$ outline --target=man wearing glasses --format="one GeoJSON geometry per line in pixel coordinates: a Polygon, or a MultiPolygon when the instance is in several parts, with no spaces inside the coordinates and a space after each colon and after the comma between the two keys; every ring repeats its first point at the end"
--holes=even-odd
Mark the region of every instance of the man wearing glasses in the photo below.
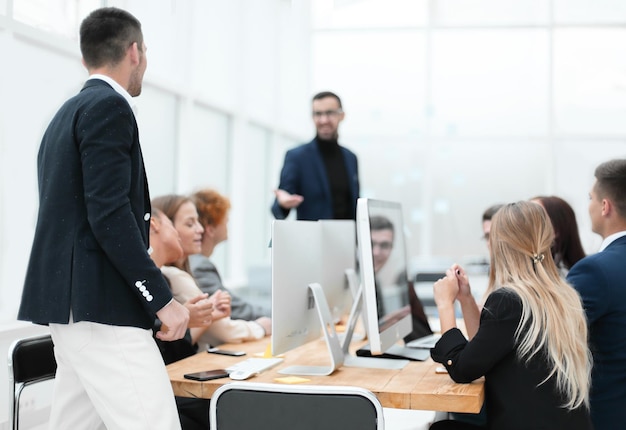
{"type": "Polygon", "coordinates": [[[271,210],[276,219],[285,219],[293,208],[297,210],[297,220],[341,219],[356,219],[356,202],[359,196],[358,163],[356,155],[338,143],[338,128],[345,115],[343,111],[340,98],[332,92],[321,92],[314,96],[312,102],[312,116],[317,131],[316,136],[312,141],[287,151],[280,177],[280,181],[271,210]]]}

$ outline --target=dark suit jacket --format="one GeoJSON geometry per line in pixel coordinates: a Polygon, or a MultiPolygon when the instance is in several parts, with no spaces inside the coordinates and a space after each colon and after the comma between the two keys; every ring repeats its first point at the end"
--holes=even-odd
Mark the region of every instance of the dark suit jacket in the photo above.
{"type": "Polygon", "coordinates": [[[594,360],[594,366],[592,372],[591,407],[592,419],[597,430],[623,429],[626,424],[626,237],[621,237],[613,242],[601,252],[586,257],[575,264],[568,273],[567,279],[581,295],[588,320],[590,346],[594,360]]]}
{"type": "Polygon", "coordinates": [[[521,317],[522,307],[520,297],[509,290],[500,289],[491,293],[487,299],[481,314],[479,330],[470,343],[457,328],[445,332],[431,352],[432,359],[445,365],[453,381],[466,383],[485,375],[487,429],[528,430],[549,429],[588,430],[592,428],[588,409],[583,407],[571,411],[561,408],[562,400],[555,390],[555,377],[550,378],[546,383],[540,384],[548,375],[547,365],[541,357],[534,356],[528,364],[517,359],[515,333],[521,317]]]}
{"type": "Polygon", "coordinates": [[[38,156],[39,212],[18,318],[40,324],[69,322],[71,310],[74,321],[88,321],[113,325],[152,328],[155,313],[172,299],[167,283],[148,255],[150,201],[135,117],[126,99],[103,80],[92,79],[87,81],[80,93],[65,103],[55,115],[43,137],[38,156]]]}
{"type": "MultiPolygon", "coordinates": [[[[280,183],[278,188],[282,189],[292,194],[298,194],[304,197],[304,201],[297,207],[297,220],[306,220],[334,219],[331,190],[322,156],[317,146],[316,138],[310,142],[287,151],[280,177],[280,183]]],[[[345,147],[340,147],[344,158],[349,181],[349,186],[352,194],[353,218],[356,218],[356,203],[359,196],[358,164],[356,155],[345,147]]],[[[276,219],[285,219],[290,211],[280,207],[276,198],[271,209],[276,219]]]]}

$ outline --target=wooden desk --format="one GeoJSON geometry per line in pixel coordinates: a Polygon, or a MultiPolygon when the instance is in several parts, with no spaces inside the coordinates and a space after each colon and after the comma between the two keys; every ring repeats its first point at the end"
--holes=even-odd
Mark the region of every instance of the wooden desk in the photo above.
{"type": "MultiPolygon", "coordinates": [[[[402,369],[396,370],[361,368],[342,366],[330,376],[305,376],[308,385],[337,385],[358,386],[369,390],[377,396],[383,407],[456,412],[479,412],[484,401],[484,379],[468,384],[455,384],[447,374],[435,374],[435,368],[439,365],[430,359],[423,362],[411,362],[402,369]]],[[[232,380],[225,378],[201,382],[186,379],[182,376],[187,373],[226,367],[245,359],[263,353],[269,345],[269,337],[262,340],[233,345],[221,345],[222,349],[243,350],[249,354],[241,357],[232,357],[202,352],[167,366],[168,371],[175,395],[185,397],[210,398],[218,387],[232,380]]],[[[275,378],[286,376],[278,373],[279,369],[298,364],[325,366],[329,364],[328,351],[324,340],[319,340],[288,352],[279,365],[247,380],[256,382],[275,383],[275,378]]]]}

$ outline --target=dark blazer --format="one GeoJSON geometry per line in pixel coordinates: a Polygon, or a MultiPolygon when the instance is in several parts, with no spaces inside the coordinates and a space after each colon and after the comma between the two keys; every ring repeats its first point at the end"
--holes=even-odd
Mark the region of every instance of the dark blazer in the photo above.
{"type": "Polygon", "coordinates": [[[135,117],[126,99],[103,80],[93,79],[87,81],[80,93],[66,102],[55,115],[43,137],[38,156],[39,207],[38,218],[18,318],[40,324],[69,322],[71,310],[74,321],[88,321],[113,325],[151,328],[157,311],[173,299],[167,283],[148,255],[150,201],[135,117]]]}
{"type": "Polygon", "coordinates": [[[432,358],[446,367],[452,379],[465,384],[485,375],[487,429],[528,430],[549,429],[588,430],[592,428],[588,410],[583,406],[571,412],[560,407],[562,400],[555,390],[555,377],[550,378],[546,383],[542,383],[548,375],[547,366],[541,357],[536,356],[528,363],[521,362],[516,355],[517,344],[515,340],[515,332],[521,318],[522,307],[520,298],[510,290],[500,289],[493,292],[488,296],[481,314],[479,330],[470,343],[458,329],[447,330],[431,352],[432,358]]]}
{"type": "MultiPolygon", "coordinates": [[[[310,142],[296,147],[287,151],[280,177],[280,183],[278,188],[293,194],[298,194],[304,197],[303,202],[296,208],[298,220],[334,219],[331,190],[322,156],[318,148],[316,139],[310,142]]],[[[349,186],[352,194],[353,218],[356,219],[356,203],[359,196],[358,163],[356,155],[346,148],[341,146],[349,181],[349,186]]],[[[290,211],[279,206],[276,198],[271,208],[272,213],[276,219],[285,219],[290,211]]]]}
{"type": "Polygon", "coordinates": [[[592,419],[597,430],[623,429],[626,424],[626,237],[621,237],[613,242],[601,252],[585,257],[574,265],[568,273],[567,279],[581,295],[588,320],[590,347],[594,360],[594,366],[592,371],[591,410],[592,419]]]}

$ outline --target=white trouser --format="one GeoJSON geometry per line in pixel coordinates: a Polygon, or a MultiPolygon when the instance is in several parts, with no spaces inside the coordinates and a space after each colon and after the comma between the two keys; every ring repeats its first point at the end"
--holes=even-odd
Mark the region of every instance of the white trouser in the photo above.
{"type": "Polygon", "coordinates": [[[69,323],[71,324],[50,324],[50,331],[55,347],[57,367],[50,419],[50,430],[85,429],[131,430],[181,429],[172,389],[162,358],[150,331],[138,328],[114,326],[87,322],[69,323]]]}

